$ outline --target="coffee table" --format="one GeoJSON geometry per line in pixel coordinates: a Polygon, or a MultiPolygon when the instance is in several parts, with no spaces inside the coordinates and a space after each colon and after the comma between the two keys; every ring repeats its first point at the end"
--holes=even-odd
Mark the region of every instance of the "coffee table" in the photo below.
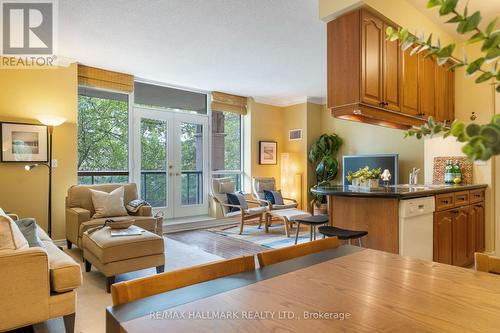
{"type": "Polygon", "coordinates": [[[273,217],[283,221],[285,228],[286,236],[290,238],[290,232],[291,222],[298,218],[307,217],[311,216],[311,214],[305,211],[300,210],[295,208],[289,209],[284,209],[268,211],[266,216],[265,227],[266,234],[269,230],[269,225],[273,217]]]}

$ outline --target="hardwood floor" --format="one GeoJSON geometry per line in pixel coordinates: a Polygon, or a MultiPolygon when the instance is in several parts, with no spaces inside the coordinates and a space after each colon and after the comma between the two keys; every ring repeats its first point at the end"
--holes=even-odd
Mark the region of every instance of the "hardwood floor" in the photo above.
{"type": "Polygon", "coordinates": [[[167,234],[166,237],[186,244],[191,246],[195,246],[209,253],[228,259],[245,255],[250,255],[267,250],[269,250],[269,248],[241,240],[239,240],[216,234],[212,232],[204,230],[192,230],[194,231],[189,231],[167,234]]]}

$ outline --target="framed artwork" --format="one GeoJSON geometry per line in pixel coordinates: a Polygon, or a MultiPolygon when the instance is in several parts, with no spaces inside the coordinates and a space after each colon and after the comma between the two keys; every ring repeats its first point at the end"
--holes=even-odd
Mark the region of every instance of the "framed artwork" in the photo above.
{"type": "Polygon", "coordinates": [[[277,163],[277,142],[271,141],[259,141],[259,164],[264,165],[276,165],[277,163]]]}
{"type": "Polygon", "coordinates": [[[44,125],[6,122],[2,122],[0,127],[1,139],[1,162],[48,162],[48,128],[44,125]]]}

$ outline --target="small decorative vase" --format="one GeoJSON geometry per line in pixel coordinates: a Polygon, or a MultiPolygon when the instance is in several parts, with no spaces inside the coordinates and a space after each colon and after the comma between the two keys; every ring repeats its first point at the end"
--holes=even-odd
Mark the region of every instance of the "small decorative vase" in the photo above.
{"type": "Polygon", "coordinates": [[[357,178],[353,178],[352,181],[352,186],[359,187],[360,185],[360,180],[357,178]]]}
{"type": "Polygon", "coordinates": [[[381,180],[378,179],[370,179],[368,180],[369,184],[369,188],[378,188],[380,183],[379,181],[381,180]]]}

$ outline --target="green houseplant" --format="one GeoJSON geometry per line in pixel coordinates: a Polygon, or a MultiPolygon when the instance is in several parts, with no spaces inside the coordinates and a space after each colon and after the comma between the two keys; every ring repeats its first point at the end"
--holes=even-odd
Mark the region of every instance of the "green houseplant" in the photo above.
{"type": "MultiPolygon", "coordinates": [[[[436,57],[438,65],[443,65],[450,59],[454,64],[448,68],[452,70],[459,67],[465,67],[465,75],[471,77],[479,74],[475,80],[476,83],[490,82],[496,87],[496,91],[500,93],[500,71],[498,67],[498,62],[500,55],[500,30],[495,30],[498,17],[488,23],[483,31],[479,26],[481,19],[481,14],[478,10],[469,15],[467,5],[461,14],[457,9],[458,0],[430,0],[426,3],[428,8],[439,7],[439,15],[452,17],[446,23],[457,24],[457,32],[462,35],[469,34],[468,44],[481,43],[481,57],[470,61],[465,54],[462,59],[454,57],[453,52],[457,45],[453,44],[442,46],[440,40],[433,41],[432,33],[427,38],[423,33],[418,37],[411,35],[407,29],[401,29],[395,30],[389,27],[386,32],[388,40],[393,41],[399,40],[403,51],[413,47],[411,54],[425,53],[425,57],[436,57]]],[[[463,152],[472,160],[488,160],[493,156],[500,155],[500,115],[494,115],[490,123],[481,125],[473,123],[467,125],[462,121],[456,120],[450,124],[436,122],[431,116],[423,126],[413,128],[406,132],[405,137],[415,137],[420,139],[426,136],[442,133],[444,137],[453,136],[460,142],[464,143],[463,152]]]]}
{"type": "MultiPolygon", "coordinates": [[[[343,142],[341,138],[336,134],[323,134],[313,143],[310,149],[308,158],[311,163],[315,165],[316,178],[317,182],[317,186],[322,186],[330,184],[337,174],[339,169],[339,163],[336,156],[343,142]]],[[[327,200],[324,196],[313,194],[313,201],[316,205],[318,207],[327,200]]]]}

